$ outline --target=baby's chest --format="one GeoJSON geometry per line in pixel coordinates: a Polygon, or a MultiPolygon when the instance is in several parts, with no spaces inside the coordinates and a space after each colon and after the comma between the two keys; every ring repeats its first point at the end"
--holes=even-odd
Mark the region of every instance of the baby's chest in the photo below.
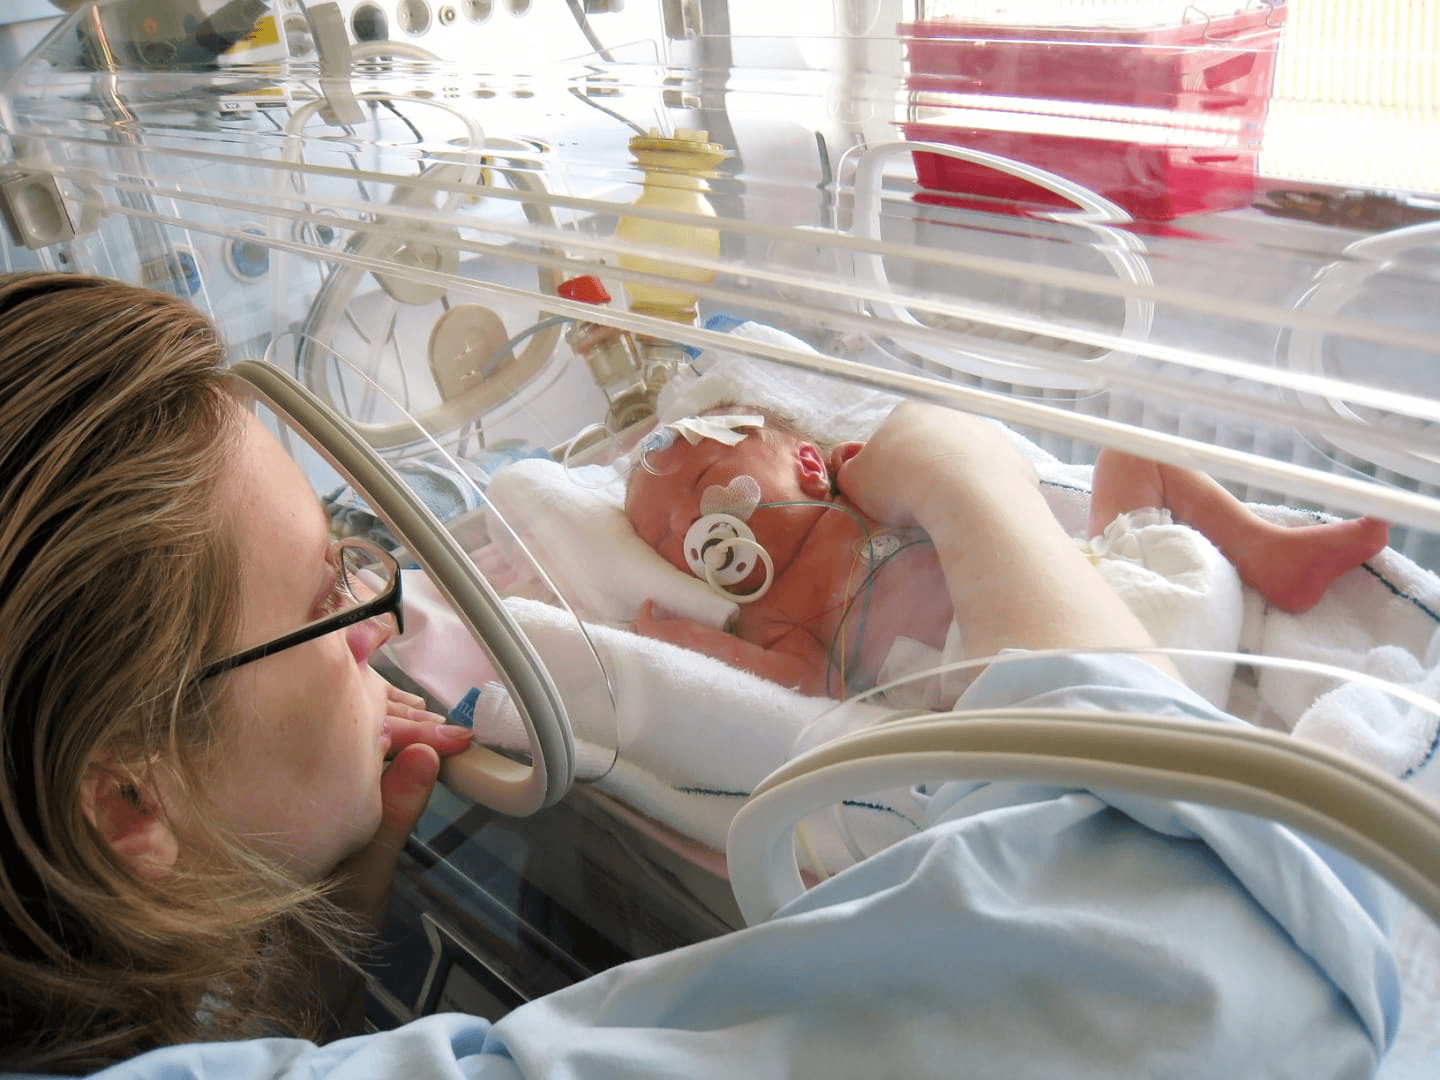
{"type": "Polygon", "coordinates": [[[806,635],[822,646],[828,646],[831,636],[840,624],[845,597],[833,580],[815,579],[796,574],[779,576],[762,599],[742,606],[734,629],[738,636],[766,648],[799,634],[806,635]]]}
{"type": "Polygon", "coordinates": [[[898,637],[913,639],[938,650],[943,647],[954,613],[944,578],[932,546],[927,542],[910,546],[877,564],[874,574],[850,594],[835,627],[830,632],[832,661],[844,672],[846,686],[852,691],[872,686],[898,637]]]}
{"type": "Polygon", "coordinates": [[[953,614],[946,585],[932,546],[924,541],[889,545],[877,544],[873,550],[847,551],[844,559],[832,558],[830,573],[815,573],[813,563],[805,572],[780,575],[762,600],[743,607],[735,630],[741,637],[767,648],[801,631],[833,659],[843,652],[877,666],[897,636],[912,637],[938,648],[943,642],[953,614]]]}
{"type": "Polygon", "coordinates": [[[897,636],[912,637],[936,648],[942,647],[954,613],[945,579],[932,545],[926,541],[902,550],[887,561],[875,576],[868,603],[851,602],[852,619],[856,606],[868,608],[868,632],[860,645],[867,650],[887,650],[897,636]]]}

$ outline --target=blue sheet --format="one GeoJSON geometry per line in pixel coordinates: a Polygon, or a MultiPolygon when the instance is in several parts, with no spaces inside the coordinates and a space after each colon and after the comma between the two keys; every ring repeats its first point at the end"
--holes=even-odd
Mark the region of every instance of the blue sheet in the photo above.
{"type": "MultiPolygon", "coordinates": [[[[1384,905],[1368,874],[1275,824],[1187,804],[1033,785],[947,784],[928,794],[929,828],[813,889],[764,925],[620,967],[520,1008],[496,1024],[452,1014],[319,1048],[290,1039],[168,1048],[99,1074],[107,1078],[249,1080],[289,1077],[517,1078],[1012,1077],[1369,1077],[1399,1024],[1399,979],[1384,931],[1384,905]]],[[[962,705],[1117,706],[1235,723],[1140,661],[1117,658],[1033,660],[993,667],[977,680],[962,705]]]]}

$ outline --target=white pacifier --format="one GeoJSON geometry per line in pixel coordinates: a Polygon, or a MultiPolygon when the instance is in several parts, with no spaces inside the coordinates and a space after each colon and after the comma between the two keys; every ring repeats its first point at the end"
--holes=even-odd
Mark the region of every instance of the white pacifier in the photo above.
{"type": "Polygon", "coordinates": [[[718,594],[738,603],[747,603],[760,599],[770,588],[774,576],[773,559],[755,539],[753,532],[743,520],[729,513],[711,513],[698,518],[687,531],[684,542],[684,552],[687,564],[695,575],[704,579],[718,594]],[[750,593],[738,594],[730,592],[727,587],[740,584],[754,571],[757,561],[764,566],[765,576],[763,583],[750,593]]]}

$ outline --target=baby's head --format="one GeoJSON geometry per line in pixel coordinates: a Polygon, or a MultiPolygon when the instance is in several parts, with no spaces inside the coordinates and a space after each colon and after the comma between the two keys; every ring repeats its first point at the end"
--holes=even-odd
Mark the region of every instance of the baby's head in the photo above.
{"type": "MultiPolygon", "coordinates": [[[[769,410],[725,403],[706,410],[697,420],[715,420],[715,430],[707,436],[704,422],[668,428],[665,438],[653,438],[630,475],[625,510],[639,537],[674,565],[687,572],[694,570],[686,556],[685,539],[692,525],[703,516],[716,513],[729,514],[748,524],[757,544],[770,554],[777,574],[795,557],[814,518],[832,499],[830,451],[808,437],[791,422],[769,410]]],[[[740,595],[752,591],[764,581],[764,568],[751,559],[746,577],[725,584],[740,595]]]]}

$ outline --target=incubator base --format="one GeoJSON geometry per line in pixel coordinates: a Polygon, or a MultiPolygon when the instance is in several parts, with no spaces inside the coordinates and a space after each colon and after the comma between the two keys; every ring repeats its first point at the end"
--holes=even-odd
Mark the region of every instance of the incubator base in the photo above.
{"type": "Polygon", "coordinates": [[[439,788],[400,865],[365,1014],[370,1025],[384,1029],[434,1012],[463,1011],[496,1020],[520,1004],[623,962],[710,938],[744,925],[726,879],[679,849],[687,842],[593,789],[576,788],[562,803],[525,819],[514,819],[462,800],[439,788]]]}

